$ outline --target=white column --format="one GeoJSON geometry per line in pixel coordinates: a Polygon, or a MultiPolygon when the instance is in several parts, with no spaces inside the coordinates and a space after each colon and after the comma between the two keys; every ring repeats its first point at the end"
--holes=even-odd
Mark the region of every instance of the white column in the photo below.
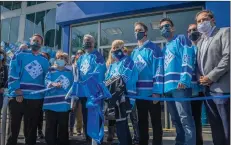
{"type": "Polygon", "coordinates": [[[27,2],[25,0],[23,3],[22,1],[21,8],[21,13],[19,23],[19,30],[18,37],[18,41],[23,41],[24,39],[25,26],[26,18],[25,10],[27,6],[27,2]]]}

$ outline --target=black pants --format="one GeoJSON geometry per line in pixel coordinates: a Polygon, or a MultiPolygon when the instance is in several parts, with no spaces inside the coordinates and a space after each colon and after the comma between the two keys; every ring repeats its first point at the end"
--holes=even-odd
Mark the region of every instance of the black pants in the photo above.
{"type": "MultiPolygon", "coordinates": [[[[202,105],[203,101],[199,100],[197,101],[191,101],[192,113],[193,118],[194,118],[196,130],[196,145],[203,145],[202,127],[201,119],[202,105]]],[[[202,97],[204,96],[203,93],[198,93],[200,94],[196,97],[202,97]]]]}
{"type": "Polygon", "coordinates": [[[41,99],[34,100],[30,99],[24,99],[22,103],[18,103],[15,98],[14,98],[9,101],[10,125],[10,131],[7,142],[7,145],[16,145],[17,143],[17,139],[19,134],[22,117],[24,116],[24,132],[26,145],[36,145],[37,127],[38,122],[39,114],[42,108],[43,100],[41,99]]]}
{"type": "Polygon", "coordinates": [[[37,127],[38,131],[42,131],[43,127],[43,110],[41,110],[39,116],[38,126],[37,127]]]}
{"type": "Polygon", "coordinates": [[[46,122],[45,139],[47,144],[50,145],[69,145],[69,139],[68,128],[69,116],[69,112],[56,112],[48,110],[45,111],[46,122]]]}
{"type": "Polygon", "coordinates": [[[138,119],[139,133],[140,139],[139,144],[142,145],[148,145],[149,137],[149,122],[148,111],[150,114],[151,119],[153,134],[153,140],[152,144],[155,145],[162,145],[162,139],[163,133],[161,119],[161,106],[159,101],[157,104],[153,104],[153,102],[152,101],[140,100],[136,100],[137,107],[138,113],[138,119]]]}
{"type": "Polygon", "coordinates": [[[86,139],[86,141],[91,141],[91,139],[87,134],[87,120],[88,116],[87,118],[88,114],[88,109],[86,108],[87,98],[80,98],[80,100],[82,104],[82,110],[83,122],[83,126],[84,132],[86,139]]]}

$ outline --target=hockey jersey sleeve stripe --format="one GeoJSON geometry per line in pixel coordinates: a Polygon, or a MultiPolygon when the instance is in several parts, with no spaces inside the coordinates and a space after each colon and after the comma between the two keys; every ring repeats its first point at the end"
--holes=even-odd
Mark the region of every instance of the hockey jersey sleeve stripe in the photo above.
{"type": "Polygon", "coordinates": [[[31,85],[24,84],[20,84],[20,89],[34,90],[40,90],[45,88],[41,86],[40,86],[33,84],[35,85],[29,84],[31,85]]]}
{"type": "Polygon", "coordinates": [[[189,72],[187,73],[192,74],[193,73],[193,69],[188,66],[182,66],[182,72],[189,72]]]}
{"type": "Polygon", "coordinates": [[[153,82],[137,82],[137,85],[136,86],[140,88],[146,88],[153,87],[153,82]]]}
{"type": "Polygon", "coordinates": [[[163,82],[164,81],[164,77],[162,76],[155,76],[153,79],[153,83],[159,82],[163,82]]]}
{"type": "Polygon", "coordinates": [[[15,81],[19,80],[19,78],[11,76],[9,76],[8,79],[8,83],[11,83],[15,81]]]}
{"type": "Polygon", "coordinates": [[[71,100],[71,98],[70,98],[66,100],[65,97],[65,96],[61,97],[56,97],[48,98],[44,98],[44,102],[45,104],[48,103],[54,103],[66,101],[66,102],[70,102],[71,100]]]}

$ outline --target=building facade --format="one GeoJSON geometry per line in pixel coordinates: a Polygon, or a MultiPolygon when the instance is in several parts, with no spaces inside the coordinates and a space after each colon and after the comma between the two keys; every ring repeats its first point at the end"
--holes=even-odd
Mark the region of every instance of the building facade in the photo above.
{"type": "Polygon", "coordinates": [[[14,43],[18,41],[29,41],[29,39],[34,33],[38,33],[44,37],[44,45],[57,49],[61,49],[62,40],[61,38],[62,34],[62,30],[60,26],[56,24],[56,12],[57,2],[35,1],[22,2],[18,1],[2,1],[1,3],[0,1],[1,11],[1,41],[5,41],[7,42],[14,43]]]}

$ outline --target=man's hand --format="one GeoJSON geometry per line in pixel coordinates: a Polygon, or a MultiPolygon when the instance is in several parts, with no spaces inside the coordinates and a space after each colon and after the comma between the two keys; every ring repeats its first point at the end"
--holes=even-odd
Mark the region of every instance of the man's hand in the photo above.
{"type": "Polygon", "coordinates": [[[62,86],[62,84],[58,82],[59,83],[52,83],[53,88],[54,87],[61,88],[62,86]]]}
{"type": "Polygon", "coordinates": [[[213,82],[206,76],[201,76],[199,81],[201,85],[208,86],[210,86],[213,82]]]}
{"type": "Polygon", "coordinates": [[[21,44],[19,48],[22,50],[28,49],[28,46],[25,44],[21,44]]]}
{"type": "Polygon", "coordinates": [[[17,96],[16,99],[17,102],[20,103],[23,101],[23,96],[17,96]]]}
{"type": "Polygon", "coordinates": [[[20,96],[23,95],[23,94],[21,90],[22,89],[17,89],[15,92],[16,94],[20,96]]]}
{"type": "Polygon", "coordinates": [[[185,89],[186,88],[184,84],[180,83],[179,82],[177,88],[180,89],[185,89]]]}
{"type": "MultiPolygon", "coordinates": [[[[152,97],[155,98],[160,98],[160,95],[158,94],[152,94],[152,97]]],[[[160,101],[153,101],[153,104],[156,104],[160,101]]]]}

